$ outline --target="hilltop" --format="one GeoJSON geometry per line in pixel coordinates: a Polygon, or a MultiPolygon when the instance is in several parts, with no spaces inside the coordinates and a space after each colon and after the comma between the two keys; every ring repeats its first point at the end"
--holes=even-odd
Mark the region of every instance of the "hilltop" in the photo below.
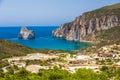
{"type": "Polygon", "coordinates": [[[120,11],[120,3],[117,4],[108,6],[105,6],[99,9],[96,9],[96,10],[84,13],[85,14],[89,14],[88,18],[87,16],[88,20],[91,19],[95,18],[99,18],[105,15],[107,16],[110,15],[108,16],[116,15],[119,19],[120,17],[120,13],[119,15],[120,11]]]}

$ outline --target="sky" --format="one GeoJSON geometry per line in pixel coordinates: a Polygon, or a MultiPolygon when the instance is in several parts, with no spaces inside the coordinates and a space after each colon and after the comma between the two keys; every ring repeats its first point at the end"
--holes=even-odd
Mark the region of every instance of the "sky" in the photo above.
{"type": "Polygon", "coordinates": [[[104,6],[115,4],[120,2],[120,0],[0,0],[0,26],[33,26],[59,26],[64,23],[72,21],[78,16],[85,12],[97,9],[98,8],[100,8],[104,6]]]}

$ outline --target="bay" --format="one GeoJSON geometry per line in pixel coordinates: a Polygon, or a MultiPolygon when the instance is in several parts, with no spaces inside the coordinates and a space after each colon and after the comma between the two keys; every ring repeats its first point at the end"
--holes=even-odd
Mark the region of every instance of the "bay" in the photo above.
{"type": "Polygon", "coordinates": [[[13,42],[15,42],[31,48],[38,49],[46,49],[44,48],[55,50],[76,50],[86,47],[87,47],[91,44],[80,42],[76,42],[68,41],[64,39],[58,38],[52,36],[52,31],[58,28],[58,26],[27,26],[28,29],[36,31],[35,32],[35,36],[37,37],[33,40],[20,40],[18,39],[18,35],[20,31],[21,27],[20,26],[16,26],[12,27],[13,26],[8,26],[2,27],[1,25],[0,30],[0,39],[9,40],[13,42]]]}

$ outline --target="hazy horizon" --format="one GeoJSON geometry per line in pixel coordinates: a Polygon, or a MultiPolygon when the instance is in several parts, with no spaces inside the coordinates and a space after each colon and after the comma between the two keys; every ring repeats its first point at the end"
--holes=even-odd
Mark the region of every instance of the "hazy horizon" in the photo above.
{"type": "Polygon", "coordinates": [[[104,6],[115,4],[120,2],[120,0],[95,0],[91,1],[87,0],[69,0],[60,0],[58,1],[54,0],[50,1],[46,0],[18,0],[0,0],[0,17],[0,26],[33,26],[59,26],[64,23],[72,21],[78,16],[85,12],[93,10],[100,8],[104,6]]]}

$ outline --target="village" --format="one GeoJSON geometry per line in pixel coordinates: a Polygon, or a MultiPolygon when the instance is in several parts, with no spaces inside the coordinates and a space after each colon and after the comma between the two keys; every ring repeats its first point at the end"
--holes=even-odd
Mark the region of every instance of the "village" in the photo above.
{"type": "Polygon", "coordinates": [[[62,69],[67,70],[72,73],[74,73],[77,69],[82,68],[91,69],[96,72],[99,72],[101,67],[104,66],[111,66],[120,67],[120,45],[112,44],[114,45],[110,45],[102,47],[100,49],[99,48],[97,52],[89,54],[83,54],[79,53],[75,54],[63,53],[52,54],[54,53],[49,54],[37,53],[27,54],[29,55],[19,57],[15,57],[3,59],[4,60],[8,61],[10,65],[2,68],[4,72],[7,72],[7,69],[10,67],[17,66],[18,68],[19,69],[23,67],[24,68],[29,71],[33,73],[37,73],[39,70],[40,69],[51,69],[55,66],[57,66],[61,68],[62,69]]]}

